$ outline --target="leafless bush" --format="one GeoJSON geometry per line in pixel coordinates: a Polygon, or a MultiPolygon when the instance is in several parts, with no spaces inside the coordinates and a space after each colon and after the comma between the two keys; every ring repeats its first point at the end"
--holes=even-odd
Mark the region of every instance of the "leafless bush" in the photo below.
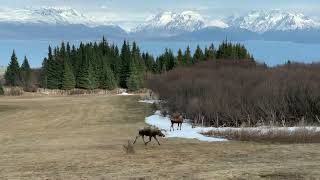
{"type": "Polygon", "coordinates": [[[69,94],[72,95],[82,95],[87,93],[87,90],[81,89],[72,89],[74,90],[70,90],[69,94]]]}
{"type": "Polygon", "coordinates": [[[316,117],[320,117],[320,64],[314,64],[307,65],[303,64],[293,64],[275,67],[271,68],[261,65],[249,60],[236,61],[232,60],[218,60],[198,64],[190,67],[177,68],[172,71],[159,75],[152,76],[147,79],[147,87],[159,95],[159,99],[164,100],[164,106],[171,112],[184,112],[188,119],[193,119],[195,124],[201,124],[205,126],[230,126],[239,127],[244,124],[247,126],[253,126],[266,124],[270,125],[287,126],[296,125],[303,119],[306,124],[320,124],[316,117]]]}
{"type": "Polygon", "coordinates": [[[265,132],[264,131],[266,130],[250,130],[243,128],[240,130],[229,130],[223,131],[215,130],[204,133],[204,135],[217,137],[221,137],[226,138],[230,140],[249,141],[261,142],[284,143],[320,143],[320,131],[318,131],[314,128],[312,129],[304,128],[300,128],[296,130],[292,131],[290,131],[286,129],[270,129],[265,132]]]}
{"type": "Polygon", "coordinates": [[[38,87],[34,85],[29,85],[27,86],[26,86],[22,89],[26,92],[37,92],[38,91],[38,87]]]}
{"type": "Polygon", "coordinates": [[[9,87],[5,89],[5,95],[10,96],[20,96],[24,94],[22,93],[24,93],[22,88],[18,87],[9,87]]]}
{"type": "Polygon", "coordinates": [[[134,147],[131,143],[129,139],[126,145],[123,145],[123,149],[126,154],[134,154],[135,152],[134,147]]]}

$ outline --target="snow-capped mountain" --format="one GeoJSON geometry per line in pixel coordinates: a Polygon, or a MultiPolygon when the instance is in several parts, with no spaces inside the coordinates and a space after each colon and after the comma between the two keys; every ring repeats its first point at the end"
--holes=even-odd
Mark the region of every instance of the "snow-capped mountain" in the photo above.
{"type": "Polygon", "coordinates": [[[119,26],[118,26],[106,21],[85,15],[71,8],[43,7],[45,8],[32,8],[16,9],[0,8],[0,38],[3,39],[62,39],[95,39],[100,38],[104,35],[110,38],[124,38],[127,36],[127,32],[119,26]]]}
{"type": "Polygon", "coordinates": [[[252,31],[252,32],[263,33],[270,31],[286,31],[303,30],[310,29],[319,28],[320,23],[308,17],[301,13],[286,12],[278,10],[272,10],[268,11],[253,11],[244,16],[236,17],[232,17],[228,18],[226,23],[231,27],[246,29],[252,31]]]}
{"type": "Polygon", "coordinates": [[[71,8],[44,7],[42,8],[32,8],[16,9],[12,9],[4,8],[0,9],[0,22],[5,22],[28,23],[35,23],[40,24],[38,23],[51,24],[61,24],[65,25],[72,24],[80,24],[92,27],[104,25],[110,25],[112,24],[102,20],[100,20],[94,17],[87,16],[71,8]]]}
{"type": "Polygon", "coordinates": [[[152,17],[147,19],[147,21],[143,24],[134,29],[133,32],[151,33],[160,33],[161,35],[168,36],[172,36],[185,32],[191,32],[199,30],[205,27],[205,23],[201,15],[195,12],[191,11],[184,11],[180,13],[178,13],[167,11],[168,12],[163,12],[156,15],[152,17]]]}

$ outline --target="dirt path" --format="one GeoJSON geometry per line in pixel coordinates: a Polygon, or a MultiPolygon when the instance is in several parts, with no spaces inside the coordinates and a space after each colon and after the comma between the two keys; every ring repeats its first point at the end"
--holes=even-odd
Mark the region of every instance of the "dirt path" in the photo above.
{"type": "Polygon", "coordinates": [[[138,96],[85,96],[83,97],[0,97],[0,179],[308,179],[320,177],[320,144],[296,145],[265,144],[236,142],[209,143],[194,140],[172,139],[161,139],[162,146],[158,146],[154,141],[146,148],[140,139],[135,146],[136,154],[127,156],[122,150],[122,145],[135,136],[137,129],[144,126],[144,117],[151,114],[151,105],[137,102],[138,96]]]}

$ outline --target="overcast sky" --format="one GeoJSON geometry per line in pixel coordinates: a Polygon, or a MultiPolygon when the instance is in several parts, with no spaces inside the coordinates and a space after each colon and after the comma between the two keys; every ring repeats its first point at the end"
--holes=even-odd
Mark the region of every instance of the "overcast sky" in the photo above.
{"type": "Polygon", "coordinates": [[[68,7],[73,8],[85,14],[105,19],[116,22],[128,27],[143,21],[151,15],[159,12],[168,10],[173,11],[193,10],[199,13],[205,17],[213,19],[231,15],[244,13],[251,10],[258,10],[275,9],[297,11],[302,12],[313,17],[320,17],[320,0],[0,0],[0,7],[17,8],[50,6],[61,7],[68,7]]]}

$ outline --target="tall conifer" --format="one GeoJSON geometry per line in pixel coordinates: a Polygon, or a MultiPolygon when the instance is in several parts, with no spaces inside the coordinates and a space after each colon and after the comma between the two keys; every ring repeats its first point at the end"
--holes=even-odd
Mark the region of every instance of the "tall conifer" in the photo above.
{"type": "Polygon", "coordinates": [[[6,84],[10,86],[18,86],[20,83],[20,67],[14,50],[11,57],[11,60],[9,66],[8,66],[4,76],[6,81],[6,84]]]}

